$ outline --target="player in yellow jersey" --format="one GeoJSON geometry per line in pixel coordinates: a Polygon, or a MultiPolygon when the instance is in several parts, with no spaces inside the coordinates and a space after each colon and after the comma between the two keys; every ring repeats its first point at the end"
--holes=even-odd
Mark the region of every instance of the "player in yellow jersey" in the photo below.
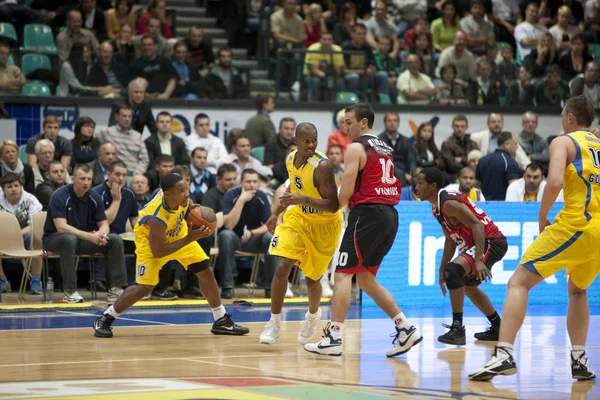
{"type": "Polygon", "coordinates": [[[566,135],[553,140],[550,147],[550,167],[539,213],[540,235],[526,251],[519,266],[509,281],[498,342],[491,360],[482,368],[469,375],[472,380],[487,381],[498,375],[512,375],[518,371],[512,355],[515,339],[524,319],[530,290],[544,279],[565,268],[569,277],[568,285],[569,303],[567,318],[567,328],[572,345],[571,356],[572,375],[574,379],[586,380],[595,378],[595,373],[586,366],[585,346],[589,321],[589,308],[586,291],[598,274],[600,267],[600,248],[598,244],[600,240],[600,140],[588,130],[596,117],[593,104],[582,96],[569,98],[562,112],[562,126],[566,135]],[[553,224],[546,218],[560,191],[562,185],[564,193],[564,206],[555,219],[553,224]]]}
{"type": "Polygon", "coordinates": [[[249,330],[234,323],[221,302],[218,286],[207,256],[196,241],[207,236],[211,233],[206,227],[189,230],[186,221],[187,212],[199,206],[191,203],[189,196],[189,184],[180,175],[171,173],[161,179],[161,191],[140,211],[138,222],[134,228],[137,260],[136,277],[136,285],[128,287],[114,304],[107,309],[100,318],[95,321],[93,326],[97,337],[109,338],[113,336],[111,325],[120,314],[150,293],[159,280],[159,271],[170,261],[177,260],[183,267],[192,271],[198,276],[201,291],[211,307],[215,321],[211,330],[212,334],[245,335],[249,330]]]}
{"type": "Polygon", "coordinates": [[[271,317],[259,338],[259,343],[274,344],[280,334],[281,313],[289,275],[293,264],[298,263],[305,277],[309,300],[309,308],[298,334],[298,343],[307,344],[315,334],[322,312],[319,307],[321,295],[320,279],[326,271],[337,247],[342,227],[342,218],[339,209],[336,184],[332,165],[323,153],[316,150],[318,144],[316,127],[309,123],[300,123],[296,129],[294,140],[299,148],[286,157],[286,167],[289,173],[290,186],[280,199],[267,223],[269,230],[274,233],[269,253],[279,257],[271,288],[271,317]],[[278,217],[284,210],[283,223],[276,227],[278,217]]]}

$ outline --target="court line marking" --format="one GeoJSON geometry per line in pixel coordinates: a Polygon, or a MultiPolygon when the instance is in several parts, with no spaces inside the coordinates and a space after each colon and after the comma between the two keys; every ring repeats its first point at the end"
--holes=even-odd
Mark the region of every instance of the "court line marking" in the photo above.
{"type": "MultiPolygon", "coordinates": [[[[174,324],[162,322],[154,321],[150,321],[138,319],[129,318],[125,317],[119,317],[120,320],[146,323],[161,326],[177,326],[180,324],[174,324]]],[[[58,310],[57,313],[69,314],[73,315],[98,317],[101,314],[95,314],[79,312],[67,311],[58,310]]],[[[68,329],[70,328],[65,328],[68,329]]]]}

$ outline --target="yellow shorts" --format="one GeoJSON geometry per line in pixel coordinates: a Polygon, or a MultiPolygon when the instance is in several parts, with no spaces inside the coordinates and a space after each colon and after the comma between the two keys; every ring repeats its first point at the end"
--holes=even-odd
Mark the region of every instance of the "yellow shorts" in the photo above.
{"type": "Polygon", "coordinates": [[[529,247],[522,257],[521,264],[531,271],[545,278],[550,276],[563,269],[567,268],[567,275],[579,289],[585,289],[590,286],[600,271],[598,243],[600,242],[600,221],[592,219],[587,225],[579,230],[558,222],[547,227],[529,247]]]}
{"type": "Polygon", "coordinates": [[[137,262],[136,275],[136,281],[138,284],[154,286],[159,283],[159,272],[165,264],[171,261],[178,261],[186,270],[189,265],[201,262],[210,259],[197,242],[193,242],[164,258],[155,258],[147,251],[141,251],[136,249],[137,262]]]}
{"type": "Polygon", "coordinates": [[[334,222],[329,222],[322,224],[316,224],[312,222],[308,222],[302,217],[294,213],[285,213],[284,222],[276,228],[271,243],[269,254],[299,261],[299,265],[305,276],[313,280],[319,280],[326,271],[339,243],[343,223],[341,217],[334,222]]]}

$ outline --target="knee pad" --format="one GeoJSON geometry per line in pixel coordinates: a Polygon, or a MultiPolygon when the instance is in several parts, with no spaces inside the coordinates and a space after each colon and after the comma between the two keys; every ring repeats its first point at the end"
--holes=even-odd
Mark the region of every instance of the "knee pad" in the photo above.
{"type": "Polygon", "coordinates": [[[464,272],[462,266],[457,263],[451,262],[447,264],[444,270],[444,277],[446,281],[446,285],[449,290],[458,289],[464,287],[464,272]]]}

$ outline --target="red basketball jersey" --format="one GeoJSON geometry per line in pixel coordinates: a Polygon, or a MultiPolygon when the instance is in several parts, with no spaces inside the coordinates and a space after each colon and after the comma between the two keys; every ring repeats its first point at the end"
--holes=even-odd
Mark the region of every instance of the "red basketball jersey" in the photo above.
{"type": "Polygon", "coordinates": [[[392,156],[393,149],[384,142],[375,136],[368,134],[364,134],[354,142],[360,143],[364,146],[367,158],[366,162],[362,170],[358,174],[353,195],[350,199],[348,207],[352,209],[360,204],[378,204],[395,205],[399,203],[401,192],[401,184],[394,174],[394,164],[392,156]]]}
{"type": "Polygon", "coordinates": [[[434,216],[438,221],[444,230],[452,239],[457,245],[459,249],[469,248],[475,245],[474,240],[473,233],[471,229],[462,223],[460,223],[456,226],[451,225],[450,220],[443,210],[443,204],[449,200],[454,200],[465,204],[484,226],[484,233],[485,239],[505,239],[504,236],[488,215],[480,208],[471,201],[468,196],[458,192],[442,189],[438,194],[438,207],[432,206],[432,211],[434,216]]]}

